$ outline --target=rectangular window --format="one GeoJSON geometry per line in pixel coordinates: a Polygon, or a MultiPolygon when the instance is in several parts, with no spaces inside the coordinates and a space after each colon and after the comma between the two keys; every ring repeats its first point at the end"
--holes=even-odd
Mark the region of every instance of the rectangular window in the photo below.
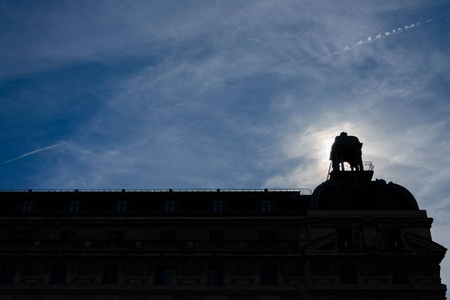
{"type": "Polygon", "coordinates": [[[16,231],[12,233],[12,239],[16,241],[25,240],[26,238],[26,232],[24,231],[16,231]]]}
{"type": "Polygon", "coordinates": [[[341,266],[340,270],[341,272],[341,283],[344,284],[357,284],[356,267],[352,265],[347,265],[345,266],[341,266]]]}
{"type": "Polygon", "coordinates": [[[105,266],[104,269],[103,280],[103,284],[117,284],[118,280],[118,266],[105,266]]]}
{"type": "Polygon", "coordinates": [[[4,284],[13,284],[15,280],[16,266],[12,265],[3,265],[1,271],[1,283],[4,284]]]}
{"type": "Polygon", "coordinates": [[[124,232],[122,231],[111,231],[110,236],[110,240],[115,241],[122,241],[124,238],[124,232]]]}
{"type": "Polygon", "coordinates": [[[223,200],[217,199],[215,201],[214,199],[213,206],[213,211],[216,212],[223,212],[224,204],[223,205],[223,200]]]}
{"type": "Polygon", "coordinates": [[[124,232],[122,231],[111,231],[110,234],[110,246],[113,247],[119,247],[123,246],[124,234],[124,232]]]}
{"type": "Polygon", "coordinates": [[[401,233],[400,229],[396,228],[386,229],[386,244],[388,249],[393,250],[398,249],[402,249],[401,233]]]}
{"type": "Polygon", "coordinates": [[[175,210],[175,201],[173,200],[166,200],[165,203],[165,209],[164,207],[165,212],[174,212],[175,210]]]}
{"type": "Polygon", "coordinates": [[[353,248],[353,244],[352,233],[351,229],[338,229],[337,231],[337,235],[338,249],[341,250],[350,250],[353,248]]]}
{"type": "Polygon", "coordinates": [[[276,268],[272,266],[261,267],[261,284],[264,285],[275,285],[276,283],[276,268]]]}
{"type": "Polygon", "coordinates": [[[128,205],[127,201],[122,199],[117,202],[116,211],[119,212],[126,212],[127,210],[127,205],[128,205]]]}
{"type": "Polygon", "coordinates": [[[55,266],[52,268],[51,279],[51,284],[64,284],[66,283],[66,279],[67,271],[68,270],[67,266],[55,266]]]}
{"type": "Polygon", "coordinates": [[[271,200],[265,199],[263,199],[261,203],[261,211],[264,212],[271,212],[272,210],[272,204],[271,200]]]}
{"type": "Polygon", "coordinates": [[[60,235],[62,241],[63,240],[67,241],[71,240],[74,240],[75,238],[75,231],[62,231],[60,235]]]}
{"type": "Polygon", "coordinates": [[[407,284],[408,282],[407,271],[406,266],[401,265],[399,266],[393,266],[392,269],[392,275],[393,283],[396,284],[407,284]]]}
{"type": "Polygon", "coordinates": [[[174,231],[161,231],[160,234],[160,240],[165,241],[172,241],[174,238],[174,231]]]}
{"type": "Polygon", "coordinates": [[[156,269],[156,273],[155,284],[160,285],[170,285],[171,283],[171,268],[166,266],[158,266],[156,269]]]}
{"type": "Polygon", "coordinates": [[[223,268],[221,267],[211,267],[210,269],[209,267],[208,278],[208,285],[222,285],[223,283],[223,268]]]}
{"type": "Polygon", "coordinates": [[[72,200],[71,202],[70,200],[69,207],[69,212],[79,212],[80,210],[80,201],[78,200],[72,200]]]}
{"type": "Polygon", "coordinates": [[[223,241],[224,239],[224,232],[222,231],[211,231],[210,234],[210,240],[213,241],[223,241]]]}
{"type": "Polygon", "coordinates": [[[22,208],[22,212],[30,212],[34,211],[34,204],[33,200],[28,200],[24,201],[22,208]]]}
{"type": "Polygon", "coordinates": [[[260,234],[260,240],[263,241],[272,241],[276,240],[276,235],[275,231],[261,231],[260,234]]]}

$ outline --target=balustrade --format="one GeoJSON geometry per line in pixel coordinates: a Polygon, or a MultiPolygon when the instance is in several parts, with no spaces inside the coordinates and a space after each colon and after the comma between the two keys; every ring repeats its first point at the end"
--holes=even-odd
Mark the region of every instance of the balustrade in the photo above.
{"type": "Polygon", "coordinates": [[[172,250],[186,250],[190,249],[203,250],[230,250],[249,249],[253,250],[258,249],[262,250],[266,249],[270,250],[283,249],[300,249],[302,245],[301,241],[197,241],[172,241],[150,240],[93,240],[89,241],[81,240],[38,240],[36,241],[0,241],[0,251],[27,249],[32,250],[55,250],[62,249],[66,250],[75,249],[86,249],[99,250],[104,249],[110,250],[133,249],[139,250],[140,249],[157,250],[161,249],[172,250]]]}

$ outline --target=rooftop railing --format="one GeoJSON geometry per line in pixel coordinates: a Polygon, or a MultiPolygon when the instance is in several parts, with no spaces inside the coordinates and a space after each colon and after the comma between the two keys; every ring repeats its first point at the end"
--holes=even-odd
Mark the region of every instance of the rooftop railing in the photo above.
{"type": "Polygon", "coordinates": [[[148,240],[130,240],[126,241],[116,240],[95,240],[89,241],[75,240],[52,240],[18,241],[11,240],[7,241],[0,241],[0,252],[16,252],[29,251],[50,252],[62,250],[70,252],[73,251],[99,251],[106,250],[110,251],[131,250],[137,250],[141,249],[148,250],[182,251],[187,250],[228,250],[239,249],[243,250],[250,249],[254,250],[275,249],[299,249],[306,245],[307,241],[294,240],[284,241],[238,241],[234,240],[230,241],[174,241],[148,240]]]}
{"type": "Polygon", "coordinates": [[[133,193],[139,192],[154,193],[175,192],[173,193],[205,192],[224,192],[228,193],[239,192],[249,192],[253,193],[258,192],[297,192],[301,195],[311,195],[312,190],[308,188],[298,188],[294,189],[0,189],[0,193],[3,192],[50,192],[54,193],[85,192],[112,193],[129,192],[133,193]]]}

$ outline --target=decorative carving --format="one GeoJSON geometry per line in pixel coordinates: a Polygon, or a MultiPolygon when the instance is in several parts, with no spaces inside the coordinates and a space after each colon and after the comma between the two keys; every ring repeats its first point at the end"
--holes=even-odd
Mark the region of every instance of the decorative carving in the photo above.
{"type": "Polygon", "coordinates": [[[98,264],[94,264],[89,261],[83,261],[83,262],[75,264],[70,267],[70,271],[69,271],[72,277],[73,282],[81,282],[79,283],[85,282],[90,283],[95,282],[96,277],[100,276],[100,274],[101,266],[98,264]]]}
{"type": "Polygon", "coordinates": [[[49,267],[46,263],[40,262],[31,261],[27,263],[20,266],[18,271],[22,282],[31,283],[39,283],[43,282],[44,277],[49,274],[49,267]]]}

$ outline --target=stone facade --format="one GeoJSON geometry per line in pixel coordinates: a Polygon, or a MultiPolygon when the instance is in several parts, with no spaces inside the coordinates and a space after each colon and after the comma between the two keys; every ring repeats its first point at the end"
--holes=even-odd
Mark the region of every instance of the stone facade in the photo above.
{"type": "Polygon", "coordinates": [[[84,191],[58,192],[1,192],[0,235],[1,299],[52,300],[128,299],[132,300],[163,299],[167,300],[226,299],[245,300],[346,299],[445,299],[445,286],[441,284],[439,264],[447,250],[431,240],[430,229],[432,221],[423,210],[322,210],[309,208],[315,195],[302,195],[301,191],[262,191],[147,191],[90,192],[84,191]]]}

